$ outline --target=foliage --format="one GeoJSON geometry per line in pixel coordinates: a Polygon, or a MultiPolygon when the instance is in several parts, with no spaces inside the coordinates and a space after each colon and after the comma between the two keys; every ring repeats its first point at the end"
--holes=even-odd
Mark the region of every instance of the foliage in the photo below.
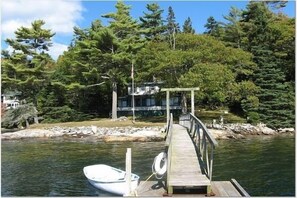
{"type": "Polygon", "coordinates": [[[53,61],[50,57],[46,52],[51,45],[51,39],[54,35],[50,30],[41,28],[46,23],[41,20],[39,20],[32,22],[32,23],[30,28],[24,27],[19,27],[15,33],[16,39],[6,39],[5,42],[14,50],[11,54],[6,51],[2,51],[2,55],[3,59],[1,66],[2,72],[2,89],[4,93],[8,91],[18,90],[22,92],[22,95],[20,99],[25,99],[29,102],[36,104],[35,96],[40,90],[47,82],[48,78],[48,74],[52,67],[53,61]]]}
{"type": "Polygon", "coordinates": [[[88,120],[92,118],[92,116],[79,112],[67,106],[63,106],[61,107],[48,107],[43,115],[44,122],[51,123],[64,122],[75,121],[79,121],[88,120]]]}
{"type": "Polygon", "coordinates": [[[140,27],[144,29],[144,33],[145,37],[149,40],[158,40],[162,39],[162,35],[165,31],[165,27],[166,28],[163,24],[162,16],[160,15],[164,12],[162,11],[157,3],[150,3],[152,4],[147,4],[146,9],[151,13],[144,13],[144,16],[139,18],[141,22],[140,27]]]}
{"type": "Polygon", "coordinates": [[[244,44],[246,48],[254,54],[254,61],[259,66],[254,76],[254,81],[256,85],[260,87],[260,91],[257,95],[259,99],[259,107],[255,112],[259,113],[260,120],[269,126],[275,128],[292,126],[294,122],[295,107],[292,104],[294,100],[293,93],[286,82],[286,78],[284,70],[282,70],[282,58],[279,54],[277,45],[271,44],[272,43],[282,42],[282,39],[276,39],[276,37],[283,37],[287,34],[282,34],[278,26],[278,22],[274,23],[270,21],[278,21],[279,17],[275,15],[270,11],[265,3],[261,2],[250,2],[247,9],[243,14],[244,29],[248,42],[244,44]]]}
{"type": "Polygon", "coordinates": [[[1,126],[5,128],[21,127],[22,126],[28,127],[29,126],[29,122],[32,122],[33,119],[37,117],[37,112],[36,108],[32,103],[28,103],[28,104],[21,105],[18,107],[14,109],[10,109],[6,111],[2,119],[1,120],[1,126]]]}
{"type": "Polygon", "coordinates": [[[176,34],[180,32],[180,28],[178,23],[176,21],[175,14],[172,7],[170,5],[168,9],[168,14],[166,20],[167,18],[167,31],[166,36],[167,40],[169,43],[172,49],[175,49],[176,41],[176,34]]]}
{"type": "Polygon", "coordinates": [[[183,33],[190,33],[194,34],[195,32],[195,31],[192,26],[192,22],[189,16],[185,21],[183,27],[183,33]]]}
{"type": "Polygon", "coordinates": [[[206,34],[216,37],[220,37],[222,33],[223,30],[220,23],[216,21],[214,17],[212,16],[211,16],[207,19],[207,23],[203,26],[206,28],[206,31],[203,33],[206,34]]]}

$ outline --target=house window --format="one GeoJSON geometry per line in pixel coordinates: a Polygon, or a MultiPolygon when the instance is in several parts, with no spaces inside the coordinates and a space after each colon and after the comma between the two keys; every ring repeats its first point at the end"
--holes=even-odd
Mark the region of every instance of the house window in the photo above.
{"type": "Polygon", "coordinates": [[[174,106],[178,106],[179,104],[179,98],[178,97],[174,97],[173,100],[173,104],[174,106]]]}
{"type": "Polygon", "coordinates": [[[155,106],[155,98],[151,98],[150,101],[151,106],[155,106]]]}
{"type": "Polygon", "coordinates": [[[162,99],[161,104],[162,106],[166,106],[166,99],[162,99]]]}
{"type": "Polygon", "coordinates": [[[146,101],[146,106],[155,106],[155,98],[147,98],[146,101]]]}
{"type": "Polygon", "coordinates": [[[172,97],[174,98],[170,98],[170,106],[179,106],[179,98],[177,97],[172,97]]]}

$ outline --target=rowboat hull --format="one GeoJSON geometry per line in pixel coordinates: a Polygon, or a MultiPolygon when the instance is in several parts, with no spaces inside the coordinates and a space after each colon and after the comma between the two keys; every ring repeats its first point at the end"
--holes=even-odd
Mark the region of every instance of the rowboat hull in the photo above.
{"type": "MultiPolygon", "coordinates": [[[[128,187],[126,182],[125,181],[123,182],[105,183],[99,182],[92,180],[88,179],[88,180],[94,187],[104,191],[119,195],[123,195],[127,193],[127,191],[128,187]]],[[[136,181],[132,181],[131,184],[131,190],[133,191],[137,188],[138,184],[138,180],[136,181]]]]}
{"type": "MultiPolygon", "coordinates": [[[[114,194],[121,195],[128,193],[128,186],[125,179],[126,172],[119,169],[113,168],[113,167],[101,164],[97,164],[99,165],[94,165],[88,166],[83,169],[84,173],[91,185],[101,190],[109,192],[114,194]]],[[[131,191],[133,191],[137,188],[139,181],[139,176],[132,174],[131,177],[131,191]]]]}

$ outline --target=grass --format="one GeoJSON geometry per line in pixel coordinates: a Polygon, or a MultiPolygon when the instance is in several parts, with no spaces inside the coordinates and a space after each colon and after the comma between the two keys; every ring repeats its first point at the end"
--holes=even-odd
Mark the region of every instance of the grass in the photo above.
{"type": "Polygon", "coordinates": [[[109,128],[116,127],[129,127],[127,126],[136,127],[148,127],[159,126],[163,126],[167,123],[165,122],[161,122],[148,119],[145,120],[147,121],[141,120],[143,121],[135,119],[137,120],[134,124],[130,118],[128,120],[122,121],[112,121],[111,119],[103,118],[101,119],[96,119],[88,121],[75,122],[55,123],[43,123],[30,125],[30,129],[48,128],[57,126],[64,127],[72,127],[89,126],[94,125],[92,126],[103,127],[111,127],[109,128]]]}
{"type": "Polygon", "coordinates": [[[202,121],[206,123],[212,123],[212,122],[215,118],[218,124],[220,121],[220,116],[223,116],[224,122],[225,123],[246,123],[246,121],[245,119],[234,114],[229,112],[227,114],[222,111],[215,111],[205,110],[195,111],[196,116],[202,121]]]}
{"type": "MultiPolygon", "coordinates": [[[[87,121],[76,122],[54,123],[43,123],[30,125],[30,129],[48,128],[57,126],[64,127],[72,127],[89,126],[93,125],[99,127],[129,127],[127,126],[136,127],[149,127],[162,126],[166,125],[166,116],[157,116],[153,117],[147,117],[137,118],[135,123],[132,122],[132,118],[128,116],[128,119],[124,121],[113,121],[108,118],[99,118],[87,121]]],[[[245,123],[246,121],[245,119],[238,116],[229,112],[226,114],[222,111],[199,110],[195,112],[196,116],[205,123],[212,123],[213,119],[216,119],[218,124],[220,121],[220,116],[222,115],[224,119],[224,123],[245,123]]],[[[178,117],[175,117],[175,122],[178,123],[178,117]]]]}

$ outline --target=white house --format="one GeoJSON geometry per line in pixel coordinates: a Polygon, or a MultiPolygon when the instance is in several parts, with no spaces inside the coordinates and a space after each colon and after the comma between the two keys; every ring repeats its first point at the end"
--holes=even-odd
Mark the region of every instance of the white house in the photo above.
{"type": "Polygon", "coordinates": [[[14,109],[18,107],[19,105],[20,104],[18,99],[14,96],[10,95],[6,95],[2,94],[1,97],[1,103],[4,105],[5,109],[14,109]]]}

